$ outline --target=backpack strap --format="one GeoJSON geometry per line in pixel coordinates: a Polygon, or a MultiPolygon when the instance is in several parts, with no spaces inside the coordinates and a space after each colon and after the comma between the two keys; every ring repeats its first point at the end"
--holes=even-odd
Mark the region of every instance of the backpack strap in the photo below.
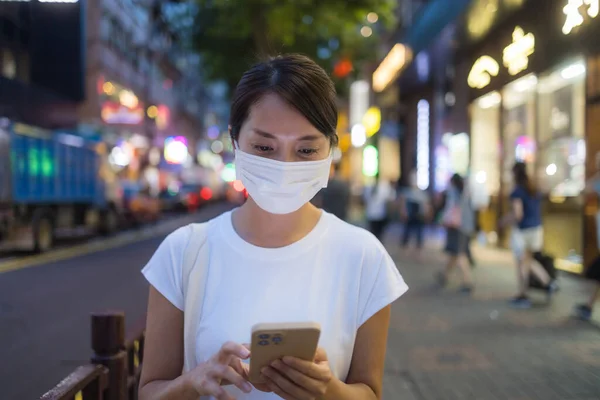
{"type": "Polygon", "coordinates": [[[209,222],[198,224],[192,224],[188,225],[191,230],[190,236],[190,240],[184,254],[182,269],[182,285],[184,300],[184,367],[183,371],[188,372],[196,367],[196,337],[198,321],[202,309],[206,287],[209,264],[209,247],[207,244],[209,222]]]}

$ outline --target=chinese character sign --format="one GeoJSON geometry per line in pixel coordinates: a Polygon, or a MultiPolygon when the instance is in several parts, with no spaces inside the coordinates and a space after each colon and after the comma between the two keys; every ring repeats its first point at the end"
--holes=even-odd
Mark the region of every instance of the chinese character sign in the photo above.
{"type": "Polygon", "coordinates": [[[503,52],[503,61],[504,65],[508,70],[511,75],[516,75],[528,68],[529,58],[535,51],[535,38],[533,33],[525,34],[522,28],[517,26],[513,33],[513,43],[506,47],[503,52]]]}
{"type": "Polygon", "coordinates": [[[571,33],[573,29],[580,26],[584,23],[586,14],[591,18],[596,18],[600,12],[600,0],[568,0],[567,5],[563,8],[563,12],[565,15],[565,22],[562,29],[563,33],[567,35],[571,33]],[[582,8],[586,9],[586,12],[582,14],[582,8]]]}

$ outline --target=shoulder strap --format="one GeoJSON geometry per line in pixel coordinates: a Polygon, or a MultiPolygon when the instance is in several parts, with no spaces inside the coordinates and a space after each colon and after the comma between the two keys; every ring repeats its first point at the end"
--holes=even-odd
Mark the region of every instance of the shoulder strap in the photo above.
{"type": "Polygon", "coordinates": [[[196,367],[196,337],[198,317],[202,309],[209,265],[209,246],[206,245],[208,234],[208,222],[200,224],[190,224],[191,233],[189,243],[184,253],[182,269],[182,278],[184,302],[184,372],[190,371],[196,367]]]}

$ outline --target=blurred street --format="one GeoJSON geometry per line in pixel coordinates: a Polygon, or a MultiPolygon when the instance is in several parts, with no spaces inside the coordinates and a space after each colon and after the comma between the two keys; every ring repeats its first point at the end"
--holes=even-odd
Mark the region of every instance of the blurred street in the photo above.
{"type": "MultiPolygon", "coordinates": [[[[164,233],[159,236],[117,247],[95,252],[89,248],[60,250],[46,255],[30,258],[30,263],[56,258],[60,260],[0,274],[0,349],[0,383],[2,400],[14,400],[35,399],[58,383],[78,366],[88,363],[91,355],[90,344],[90,313],[94,311],[121,310],[125,312],[128,326],[134,325],[145,315],[148,286],[140,271],[164,237],[164,233]],[[82,255],[65,259],[59,256],[69,251],[82,255]]],[[[189,217],[180,225],[211,218],[223,211],[229,205],[217,204],[189,217]]],[[[112,246],[118,246],[118,239],[124,244],[131,240],[128,236],[113,239],[112,246]]],[[[175,229],[168,220],[155,228],[166,227],[168,233],[175,229]]],[[[0,271],[6,264],[0,262],[0,271]]]]}
{"type": "MultiPolygon", "coordinates": [[[[475,248],[478,265],[475,271],[477,287],[472,298],[457,293],[452,286],[442,292],[433,285],[432,275],[443,261],[438,242],[432,239],[422,265],[398,250],[399,226],[391,226],[384,240],[410,287],[409,292],[394,305],[385,376],[385,400],[403,399],[410,400],[490,399],[521,400],[547,399],[568,400],[590,400],[600,398],[600,319],[588,324],[569,319],[572,305],[584,298],[588,284],[579,278],[563,275],[560,280],[561,290],[549,306],[542,295],[533,298],[538,302],[532,310],[520,311],[508,309],[507,301],[515,292],[514,269],[510,255],[503,251],[475,248]]],[[[143,317],[146,307],[147,283],[139,272],[163,238],[165,234],[139,242],[2,274],[0,278],[0,342],[9,345],[0,347],[0,383],[4,399],[34,399],[53,386],[76,367],[87,362],[91,354],[90,345],[89,312],[107,310],[125,310],[128,326],[133,325],[143,317]],[[28,385],[23,384],[23,377],[31,377],[28,385]]],[[[188,219],[204,220],[222,211],[224,206],[214,206],[188,219]]]]}
{"type": "Polygon", "coordinates": [[[534,306],[531,310],[516,310],[509,308],[507,300],[515,295],[516,287],[515,271],[510,253],[498,250],[475,248],[474,253],[478,263],[475,272],[476,289],[472,297],[457,293],[458,281],[445,290],[439,290],[433,283],[433,274],[444,260],[439,251],[441,244],[431,243],[427,250],[424,264],[420,265],[402,255],[395,244],[400,240],[396,227],[391,227],[386,243],[410,287],[409,292],[394,305],[386,363],[385,399],[430,400],[534,400],[538,399],[573,400],[600,399],[600,319],[586,323],[569,318],[573,305],[588,296],[588,283],[565,273],[560,278],[561,290],[548,306],[544,294],[533,294],[534,306]]]}

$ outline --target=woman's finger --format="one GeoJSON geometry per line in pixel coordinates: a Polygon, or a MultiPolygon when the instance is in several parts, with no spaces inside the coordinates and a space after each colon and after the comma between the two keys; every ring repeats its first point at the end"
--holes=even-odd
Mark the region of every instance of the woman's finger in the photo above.
{"type": "Polygon", "coordinates": [[[268,378],[287,395],[286,399],[290,397],[295,400],[310,400],[314,398],[312,394],[307,391],[294,383],[287,378],[272,367],[265,367],[261,372],[268,378]]]}
{"type": "Polygon", "coordinates": [[[307,361],[292,357],[285,357],[281,360],[287,365],[297,370],[303,374],[317,380],[326,381],[330,378],[330,374],[328,369],[320,366],[311,361],[307,361]]]}
{"type": "Polygon", "coordinates": [[[299,400],[287,393],[283,390],[273,381],[268,378],[265,379],[267,379],[267,383],[266,383],[270,390],[270,391],[274,393],[280,397],[285,400],[299,400]]]}
{"type": "Polygon", "coordinates": [[[279,360],[276,360],[270,365],[274,368],[287,378],[298,386],[306,390],[311,393],[317,394],[321,394],[322,390],[323,382],[319,380],[314,379],[305,374],[304,374],[279,360]]]}
{"type": "Polygon", "coordinates": [[[250,352],[247,348],[240,344],[233,342],[226,342],[221,348],[217,356],[219,361],[222,363],[228,363],[230,356],[238,357],[241,359],[246,359],[250,357],[250,352]]]}
{"type": "Polygon", "coordinates": [[[252,389],[252,387],[243,376],[236,372],[231,366],[227,365],[217,365],[212,371],[212,376],[222,381],[228,382],[234,385],[239,388],[242,392],[249,393],[252,389]]]}

